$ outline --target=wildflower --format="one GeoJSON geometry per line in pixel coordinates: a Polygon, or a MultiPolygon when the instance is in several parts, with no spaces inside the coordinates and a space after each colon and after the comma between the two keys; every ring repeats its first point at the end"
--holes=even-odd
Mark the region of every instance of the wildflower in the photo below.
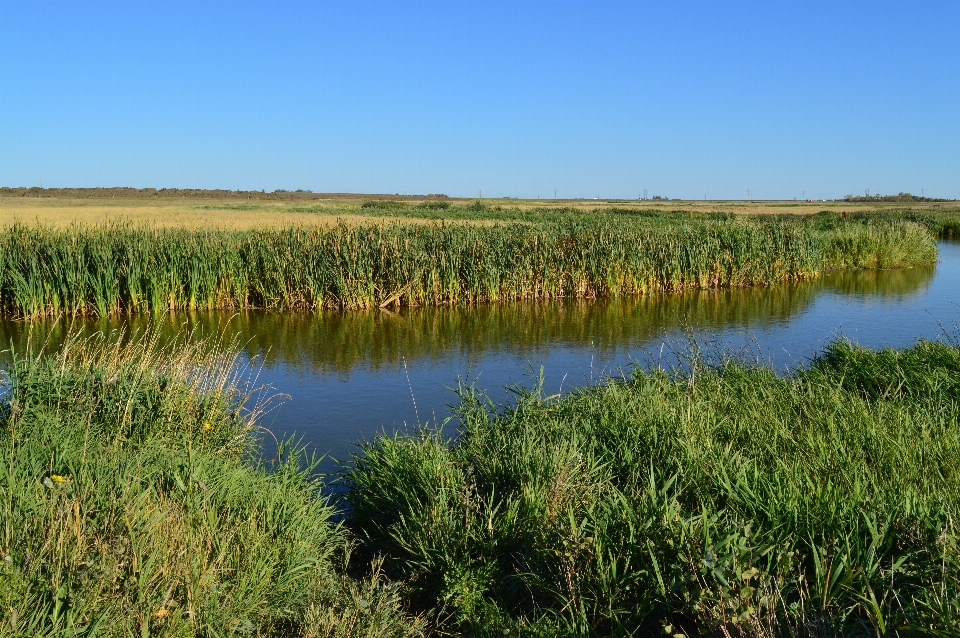
{"type": "Polygon", "coordinates": [[[61,485],[68,482],[70,480],[66,477],[61,475],[51,474],[43,479],[42,483],[46,487],[52,489],[57,485],[61,485]]]}
{"type": "Polygon", "coordinates": [[[164,608],[160,608],[155,614],[155,617],[158,618],[162,619],[167,617],[170,613],[168,609],[164,608]]]}
{"type": "Polygon", "coordinates": [[[211,430],[213,426],[212,425],[210,422],[205,422],[203,425],[203,429],[207,431],[211,430]]]}

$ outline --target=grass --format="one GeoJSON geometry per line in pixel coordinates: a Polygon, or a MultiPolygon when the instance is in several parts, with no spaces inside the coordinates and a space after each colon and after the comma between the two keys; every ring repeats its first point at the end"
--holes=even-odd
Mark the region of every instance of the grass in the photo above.
{"type": "Polygon", "coordinates": [[[922,341],[906,350],[869,351],[840,340],[827,347],[808,367],[781,378],[763,365],[732,358],[709,364],[695,356],[687,370],[641,370],[561,398],[518,389],[515,406],[493,406],[471,387],[460,386],[460,434],[453,442],[434,432],[379,438],[365,446],[340,476],[350,523],[367,555],[378,555],[413,610],[424,612],[437,635],[889,636],[896,635],[955,635],[960,608],[960,557],[957,521],[960,498],[960,350],[957,343],[922,341]]]}
{"type": "Polygon", "coordinates": [[[260,462],[255,434],[266,404],[257,402],[255,379],[238,366],[231,349],[192,345],[185,340],[160,347],[155,336],[148,334],[133,338],[102,337],[70,341],[58,354],[22,353],[7,370],[0,421],[0,636],[210,636],[235,635],[282,636],[419,636],[418,624],[400,611],[396,590],[374,571],[364,581],[347,578],[344,569],[352,544],[342,527],[331,520],[334,511],[311,472],[314,462],[294,446],[282,446],[278,461],[260,462]]]}
{"type": "MultiPolygon", "coordinates": [[[[50,344],[54,348],[80,330],[87,335],[108,331],[122,325],[133,331],[158,330],[165,339],[175,339],[185,328],[204,335],[234,334],[248,356],[261,359],[268,366],[278,362],[291,367],[344,374],[358,367],[399,369],[402,364],[445,359],[451,351],[478,353],[500,350],[527,354],[547,343],[561,341],[590,347],[608,355],[626,343],[642,343],[682,327],[698,333],[714,328],[754,329],[801,314],[824,290],[845,295],[908,295],[927,286],[934,274],[933,266],[892,270],[836,271],[807,282],[791,285],[703,290],[602,300],[566,300],[473,306],[403,308],[397,312],[377,309],[349,312],[303,313],[254,310],[234,311],[199,311],[159,314],[136,314],[124,317],[79,318],[69,321],[54,318],[26,321],[0,317],[0,331],[19,349],[23,349],[29,339],[50,344]]],[[[0,366],[8,361],[0,352],[0,366]]]]}
{"type": "Polygon", "coordinates": [[[202,201],[185,204],[181,202],[163,202],[157,203],[137,201],[128,202],[80,201],[8,201],[0,197],[0,227],[8,228],[17,224],[42,225],[61,229],[76,226],[93,226],[115,224],[132,224],[160,228],[193,230],[208,229],[239,231],[297,226],[308,227],[327,227],[342,223],[351,225],[370,222],[372,216],[384,221],[396,219],[395,215],[385,213],[375,216],[350,209],[334,209],[328,211],[322,207],[287,206],[272,204],[212,204],[202,201]]]}
{"type": "Polygon", "coordinates": [[[167,228],[246,230],[295,226],[331,226],[340,221],[353,225],[374,218],[382,220],[406,219],[419,224],[426,220],[503,221],[529,221],[608,213],[614,210],[633,215],[659,216],[680,211],[686,215],[807,216],[824,211],[854,215],[917,215],[960,218],[957,204],[903,203],[851,202],[621,200],[419,199],[407,197],[369,199],[362,196],[322,195],[290,193],[277,194],[181,191],[174,196],[129,196],[122,190],[54,191],[35,192],[23,198],[18,191],[0,189],[0,227],[35,223],[59,227],[127,223],[142,224],[167,228]]]}
{"type": "Polygon", "coordinates": [[[960,343],[922,341],[904,350],[870,351],[841,340],[828,346],[803,369],[780,377],[762,363],[693,353],[684,369],[640,369],[563,397],[517,388],[514,404],[496,407],[474,388],[460,384],[459,435],[452,440],[433,431],[378,437],[343,467],[335,503],[322,493],[312,460],[296,445],[283,445],[276,459],[264,460],[258,444],[259,421],[270,407],[252,369],[241,366],[233,347],[184,339],[161,345],[157,333],[69,338],[57,352],[25,351],[8,364],[0,405],[0,635],[311,636],[520,635],[825,636],[952,635],[960,606],[960,554],[956,524],[960,494],[960,343]]]}
{"type": "Polygon", "coordinates": [[[927,229],[911,221],[853,221],[816,218],[718,219],[679,215],[643,216],[603,213],[530,224],[510,222],[485,227],[437,222],[426,226],[401,223],[243,231],[160,229],[139,226],[51,227],[14,225],[0,232],[0,305],[5,313],[29,317],[69,314],[104,316],[126,312],[257,308],[310,310],[469,304],[542,299],[620,297],[683,290],[749,286],[815,278],[828,269],[893,268],[933,264],[937,247],[927,229]]]}
{"type": "Polygon", "coordinates": [[[418,200],[411,198],[365,200],[358,195],[348,199],[329,196],[305,199],[297,194],[286,194],[290,200],[255,193],[256,198],[222,196],[132,197],[99,195],[23,197],[0,192],[0,228],[17,224],[38,224],[61,227],[132,223],[165,228],[249,230],[295,226],[332,226],[339,222],[354,224],[373,218],[383,221],[403,219],[417,223],[433,220],[473,222],[522,221],[530,223],[608,213],[644,216],[684,215],[689,216],[811,216],[823,211],[854,216],[874,215],[953,218],[960,219],[960,208],[955,204],[919,204],[843,202],[647,201],[483,199],[418,200]]]}

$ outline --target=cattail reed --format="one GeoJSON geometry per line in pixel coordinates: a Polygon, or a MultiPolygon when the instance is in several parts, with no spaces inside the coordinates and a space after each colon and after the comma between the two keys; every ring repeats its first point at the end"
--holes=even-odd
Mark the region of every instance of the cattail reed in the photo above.
{"type": "Polygon", "coordinates": [[[440,222],[429,226],[398,223],[247,231],[157,229],[131,226],[76,227],[64,229],[18,225],[0,232],[0,306],[6,314],[31,317],[64,313],[101,316],[130,312],[255,308],[283,310],[361,309],[387,305],[413,306],[487,303],[541,299],[615,297],[691,289],[750,286],[813,278],[829,269],[895,267],[933,263],[937,250],[928,230],[909,222],[849,223],[825,230],[803,221],[767,220],[653,220],[594,215],[583,219],[534,224],[509,223],[484,227],[440,222]]]}

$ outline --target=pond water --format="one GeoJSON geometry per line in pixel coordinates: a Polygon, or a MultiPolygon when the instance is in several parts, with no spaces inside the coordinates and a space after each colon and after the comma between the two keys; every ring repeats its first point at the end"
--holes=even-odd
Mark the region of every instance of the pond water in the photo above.
{"type": "MultiPolygon", "coordinates": [[[[264,424],[281,438],[298,434],[318,452],[345,459],[355,442],[421,422],[441,424],[456,396],[449,388],[462,376],[476,382],[495,402],[509,399],[504,386],[533,384],[530,373],[543,367],[544,389],[548,394],[565,393],[632,365],[648,363],[685,347],[688,337],[733,349],[748,347],[781,369],[801,365],[826,343],[841,334],[870,347],[909,345],[919,337],[938,338],[960,321],[960,243],[941,242],[937,267],[900,270],[833,273],[813,282],[749,289],[707,291],[619,300],[572,301],[463,308],[437,308],[341,313],[195,313],[82,322],[84,330],[113,330],[126,323],[139,328],[152,321],[171,333],[185,328],[198,334],[237,336],[247,355],[263,365],[258,379],[288,396],[264,424]]],[[[0,340],[22,348],[30,330],[55,343],[67,329],[67,322],[23,322],[0,319],[0,340]]],[[[335,464],[327,460],[320,469],[332,469],[335,464]]]]}

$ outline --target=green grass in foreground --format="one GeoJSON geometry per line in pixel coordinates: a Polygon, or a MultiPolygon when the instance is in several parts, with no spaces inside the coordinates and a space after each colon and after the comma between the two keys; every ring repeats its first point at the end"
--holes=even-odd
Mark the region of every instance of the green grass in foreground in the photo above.
{"type": "Polygon", "coordinates": [[[402,615],[395,590],[374,571],[364,580],[348,579],[343,572],[352,545],[342,527],[330,521],[333,511],[311,475],[311,465],[297,449],[286,449],[281,463],[259,463],[253,436],[260,410],[242,408],[250,389],[230,354],[176,343],[160,349],[155,340],[143,338],[129,343],[103,339],[69,343],[61,354],[19,358],[8,372],[0,422],[0,636],[402,636],[419,634],[417,624],[402,615]]]}
{"type": "Polygon", "coordinates": [[[61,353],[16,357],[0,401],[0,635],[47,636],[298,636],[531,635],[844,636],[953,635],[960,610],[960,555],[956,525],[960,485],[960,348],[956,341],[920,342],[908,350],[872,352],[839,340],[826,348],[808,368],[781,378],[762,365],[696,363],[689,372],[640,371],[561,398],[520,391],[514,408],[492,406],[471,388],[461,387],[462,431],[453,442],[432,433],[378,438],[366,446],[339,477],[347,524],[338,524],[304,453],[289,447],[278,462],[260,462],[254,434],[263,409],[230,349],[103,337],[68,343],[61,353]]]}
{"type": "Polygon", "coordinates": [[[781,378],[767,368],[733,361],[716,366],[696,365],[690,373],[641,372],[560,398],[521,391],[515,409],[491,406],[469,388],[461,388],[463,429],[454,443],[432,433],[380,438],[367,445],[341,477],[350,509],[350,525],[370,555],[381,555],[388,576],[403,583],[402,593],[413,609],[424,612],[444,635],[546,635],[833,636],[956,635],[960,608],[960,556],[957,527],[960,499],[960,350],[955,343],[920,342],[905,351],[867,351],[840,340],[827,347],[809,368],[781,378]]]}
{"type": "Polygon", "coordinates": [[[247,231],[196,231],[134,227],[54,228],[18,226],[0,230],[0,310],[16,316],[55,316],[63,313],[103,316],[124,312],[171,310],[259,308],[282,309],[353,309],[392,305],[446,305],[541,299],[615,297],[680,290],[759,285],[812,278],[827,270],[858,268],[893,268],[933,264],[937,249],[928,228],[906,220],[852,221],[814,218],[722,219],[677,216],[635,217],[607,212],[538,223],[506,223],[490,227],[439,223],[428,226],[408,224],[336,226],[330,228],[247,231]]]}

